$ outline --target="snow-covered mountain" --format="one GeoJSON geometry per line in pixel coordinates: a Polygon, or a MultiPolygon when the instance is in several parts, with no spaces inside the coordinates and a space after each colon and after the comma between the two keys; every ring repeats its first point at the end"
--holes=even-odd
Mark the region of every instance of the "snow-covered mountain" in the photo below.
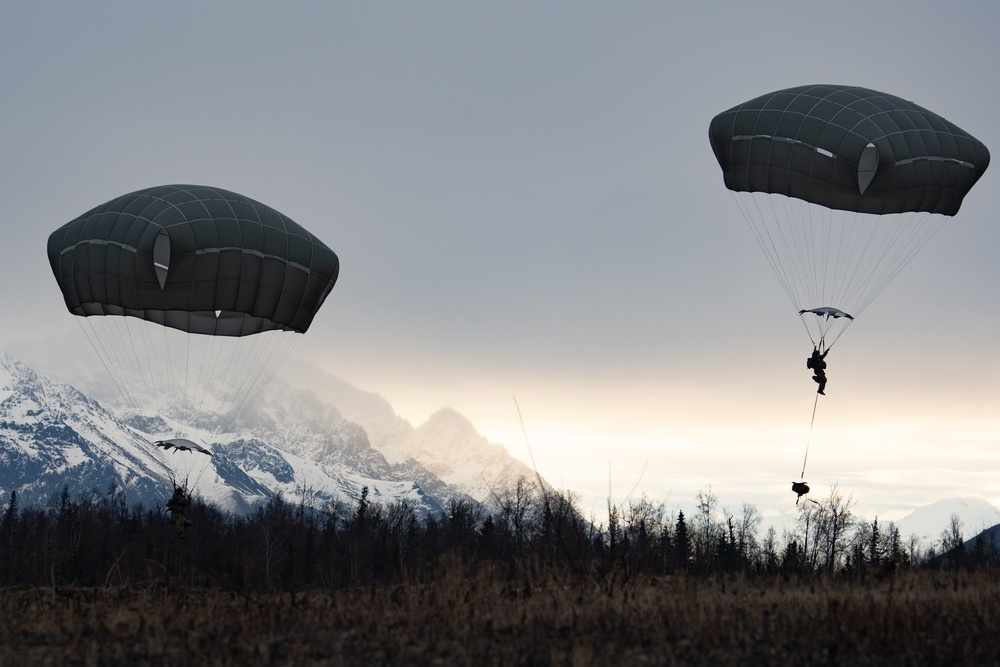
{"type": "Polygon", "coordinates": [[[120,419],[72,387],[46,379],[8,355],[0,355],[0,486],[6,494],[16,489],[23,503],[42,503],[67,484],[73,491],[95,491],[102,493],[110,487],[127,490],[133,499],[154,499],[161,492],[172,471],[161,453],[120,419]]]}
{"type": "Polygon", "coordinates": [[[363,427],[372,445],[378,448],[398,442],[407,436],[414,429],[410,422],[399,416],[388,401],[378,394],[367,392],[323,371],[312,364],[303,360],[293,359],[286,362],[279,371],[279,376],[293,386],[310,389],[323,401],[337,407],[344,418],[363,427]]]}
{"type": "Polygon", "coordinates": [[[1000,523],[1000,511],[985,499],[970,497],[942,500],[916,509],[895,523],[901,535],[905,538],[915,534],[927,546],[940,542],[942,533],[950,526],[952,514],[958,516],[962,524],[963,535],[968,538],[974,536],[987,529],[1000,523]]]}
{"type": "MultiPolygon", "coordinates": [[[[451,409],[443,409],[416,428],[396,413],[391,404],[378,394],[365,392],[303,360],[291,360],[285,363],[247,416],[238,425],[232,439],[250,442],[256,438],[285,452],[334,470],[389,482],[411,481],[438,504],[446,504],[450,498],[467,496],[488,504],[497,492],[513,487],[522,475],[534,483],[537,478],[533,470],[508,453],[502,445],[489,443],[464,416],[451,409]]],[[[16,343],[6,346],[19,358],[45,376],[71,385],[115,411],[123,406],[107,373],[81,334],[73,334],[65,339],[16,343]]]]}
{"type": "MultiPolygon", "coordinates": [[[[444,506],[450,498],[465,496],[462,490],[452,487],[417,461],[406,457],[388,457],[371,444],[366,429],[343,416],[340,410],[331,403],[322,401],[315,393],[307,389],[292,387],[280,378],[271,382],[248,416],[241,421],[243,429],[252,432],[276,447],[331,470],[348,472],[362,477],[396,483],[414,483],[440,506],[444,506]]],[[[379,490],[372,487],[372,499],[378,499],[379,490]]]]}
{"type": "Polygon", "coordinates": [[[303,391],[294,392],[280,383],[270,389],[261,402],[266,408],[254,417],[259,430],[240,426],[240,431],[213,435],[188,425],[183,436],[211,444],[215,456],[155,448],[150,441],[161,435],[153,430],[178,427],[161,420],[117,415],[69,385],[47,379],[9,355],[0,355],[0,487],[5,493],[15,489],[24,504],[44,503],[67,486],[72,494],[125,489],[129,501],[150,505],[163,504],[170,493],[173,481],[188,482],[196,494],[228,511],[243,512],[281,491],[286,500],[320,506],[329,503],[353,504],[366,486],[373,501],[405,501],[420,514],[438,514],[454,491],[425,471],[428,486],[443,492],[437,497],[406,474],[408,467],[392,466],[368,444],[363,428],[345,421],[336,410],[303,391]]]}
{"type": "Polygon", "coordinates": [[[295,386],[308,388],[328,403],[336,406],[346,419],[362,426],[373,445],[391,461],[415,461],[454,490],[489,505],[504,489],[514,489],[519,478],[523,477],[534,483],[537,477],[532,469],[508,453],[502,445],[488,442],[467,418],[451,408],[444,408],[434,413],[422,424],[416,428],[397,414],[383,397],[360,390],[304,361],[287,363],[281,370],[281,376],[295,386]]]}
{"type": "Polygon", "coordinates": [[[532,482],[537,478],[532,469],[510,455],[502,445],[491,443],[478,433],[471,422],[455,410],[445,408],[434,413],[425,422],[401,440],[385,444],[384,449],[417,460],[432,473],[454,488],[467,494],[483,503],[488,504],[505,490],[514,488],[519,478],[525,478],[532,482]]]}

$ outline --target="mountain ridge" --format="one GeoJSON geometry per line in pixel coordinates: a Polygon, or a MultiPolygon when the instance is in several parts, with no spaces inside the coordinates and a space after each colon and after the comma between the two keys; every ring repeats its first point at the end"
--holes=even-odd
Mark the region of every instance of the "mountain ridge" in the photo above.
{"type": "Polygon", "coordinates": [[[51,379],[34,367],[74,380],[113,403],[114,390],[95,363],[89,366],[69,344],[54,345],[50,342],[0,356],[4,368],[15,370],[0,375],[0,462],[7,462],[0,488],[18,491],[24,502],[45,502],[39,493],[56,494],[55,481],[71,468],[76,478],[70,485],[77,491],[132,486],[131,499],[162,505],[173,482],[184,478],[170,465],[175,461],[149,445],[158,433],[182,426],[193,438],[212,443],[217,455],[206,470],[198,469],[197,493],[229,511],[246,512],[279,491],[288,499],[309,496],[311,503],[331,504],[356,502],[367,485],[371,500],[411,503],[423,515],[441,514],[452,499],[470,499],[488,504],[499,487],[518,475],[505,473],[521,464],[500,445],[488,444],[467,419],[448,409],[442,409],[472,443],[470,451],[494,453],[486,466],[472,466],[460,443],[450,443],[451,456],[461,456],[461,463],[444,468],[477,471],[476,475],[443,479],[398,444],[417,433],[429,440],[439,439],[432,422],[419,430],[397,415],[385,398],[361,390],[304,362],[295,362],[265,387],[253,410],[216,437],[192,424],[180,424],[172,417],[119,412],[109,408],[62,378],[51,379]],[[103,469],[96,453],[70,448],[76,459],[72,466],[54,454],[43,460],[33,456],[33,451],[88,438],[107,430],[104,440],[128,443],[112,457],[102,460],[119,474],[103,469]],[[346,418],[339,407],[303,382],[303,376],[338,401],[355,420],[346,418]],[[129,457],[141,459],[141,473],[129,472],[129,457]],[[496,470],[500,477],[485,479],[483,470],[496,470]],[[18,410],[17,406],[33,395],[34,403],[18,410]],[[378,445],[369,438],[369,430],[381,439],[378,445]],[[18,359],[23,354],[32,360],[31,366],[18,359]],[[298,379],[294,387],[286,377],[298,379]]]}
{"type": "MultiPolygon", "coordinates": [[[[46,378],[8,354],[1,354],[0,367],[0,489],[17,491],[22,504],[41,504],[67,486],[74,493],[102,492],[112,487],[126,490],[130,501],[153,506],[164,503],[173,484],[190,484],[194,493],[230,512],[246,512],[279,492],[287,498],[302,498],[307,492],[315,503],[331,505],[355,502],[367,486],[373,499],[408,502],[420,515],[439,514],[450,496],[436,497],[425,492],[418,483],[399,474],[369,445],[363,429],[340,418],[335,409],[316,407],[325,416],[324,427],[311,441],[344,453],[336,468],[314,461],[250,433],[210,434],[191,427],[188,436],[207,442],[213,439],[214,458],[191,452],[167,452],[151,445],[153,437],[136,429],[132,424],[70,385],[46,378]]],[[[279,383],[268,400],[270,406],[281,405],[279,383]]],[[[301,403],[303,395],[294,393],[285,402],[301,403]]]]}
{"type": "Polygon", "coordinates": [[[451,407],[439,408],[417,427],[395,413],[389,402],[379,395],[363,391],[305,361],[299,360],[285,364],[279,373],[280,377],[294,386],[307,387],[329,403],[337,405],[347,419],[361,425],[370,437],[372,445],[390,460],[415,460],[455,490],[487,505],[504,489],[512,489],[521,477],[534,481],[538,477],[533,469],[509,454],[503,445],[490,442],[477,431],[469,419],[451,407]]]}

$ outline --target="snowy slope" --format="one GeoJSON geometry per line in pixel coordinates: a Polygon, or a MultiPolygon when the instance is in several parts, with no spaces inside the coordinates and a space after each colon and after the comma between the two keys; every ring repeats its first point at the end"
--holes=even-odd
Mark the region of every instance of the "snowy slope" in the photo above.
{"type": "Polygon", "coordinates": [[[478,433],[470,421],[449,407],[438,411],[401,441],[385,446],[390,450],[419,461],[429,470],[448,484],[487,505],[505,490],[513,489],[522,477],[533,483],[537,479],[534,471],[510,455],[502,445],[494,444],[478,433]]]}
{"type": "Polygon", "coordinates": [[[294,392],[282,384],[272,388],[263,401],[266,409],[254,417],[259,429],[248,429],[245,423],[237,432],[214,434],[174,420],[134,415],[118,416],[67,384],[48,380],[7,354],[0,357],[0,489],[17,491],[24,504],[43,503],[58,495],[65,484],[74,496],[92,491],[103,493],[112,488],[127,489],[128,501],[162,506],[176,480],[225,510],[244,512],[280,492],[289,502],[306,502],[315,508],[333,504],[353,504],[367,485],[372,501],[405,501],[421,515],[438,514],[452,491],[424,471],[425,476],[444,493],[435,498],[369,446],[364,431],[307,392],[294,392]],[[151,444],[153,440],[177,434],[208,446],[216,456],[160,449],[151,444]]]}
{"type": "Polygon", "coordinates": [[[283,365],[278,375],[291,385],[310,389],[324,402],[336,406],[344,418],[363,427],[372,445],[379,448],[386,444],[397,442],[408,435],[413,429],[411,424],[397,414],[389,402],[379,395],[361,390],[338,378],[324,372],[306,361],[298,360],[290,360],[283,365]]]}
{"type": "Polygon", "coordinates": [[[170,471],[163,454],[118,418],[70,386],[45,379],[9,355],[0,355],[0,487],[6,492],[16,489],[24,503],[43,503],[66,483],[72,492],[106,491],[111,487],[127,489],[131,500],[157,498],[170,471]]]}
{"type": "MultiPolygon", "coordinates": [[[[451,497],[467,495],[487,503],[496,491],[512,489],[521,475],[535,482],[535,472],[507,453],[501,445],[488,443],[462,415],[450,409],[439,411],[417,429],[397,414],[385,398],[359,389],[303,361],[286,362],[249,415],[237,427],[239,431],[228,435],[229,441],[257,439],[287,453],[360,478],[396,482],[409,481],[417,484],[429,498],[444,506],[451,497]]],[[[116,391],[86,340],[64,340],[16,345],[18,358],[30,359],[30,365],[49,377],[75,385],[107,406],[118,407],[116,391]]],[[[134,419],[130,422],[148,432],[158,428],[134,419]]]]}
{"type": "Polygon", "coordinates": [[[925,545],[929,546],[940,541],[942,532],[950,526],[952,514],[957,515],[961,521],[963,534],[967,539],[985,530],[1000,523],[1000,511],[988,502],[979,498],[968,497],[943,500],[916,509],[908,515],[895,522],[904,539],[912,534],[917,535],[925,545]]]}
{"type": "Polygon", "coordinates": [[[280,373],[290,384],[310,389],[325,402],[335,405],[347,419],[362,426],[374,445],[390,462],[407,465],[419,464],[454,490],[487,504],[493,500],[494,495],[514,488],[519,478],[524,477],[534,483],[537,477],[533,470],[508,453],[502,445],[488,442],[463,415],[450,408],[441,408],[416,429],[396,414],[389,403],[379,395],[361,391],[305,362],[287,363],[280,373]]]}

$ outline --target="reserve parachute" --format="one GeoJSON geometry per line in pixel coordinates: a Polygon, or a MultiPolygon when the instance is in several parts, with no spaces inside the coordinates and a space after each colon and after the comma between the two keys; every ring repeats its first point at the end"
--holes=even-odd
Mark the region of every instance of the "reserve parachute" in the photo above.
{"type": "Polygon", "coordinates": [[[799,315],[814,346],[827,350],[961,205],[964,198],[989,165],[989,152],[981,142],[940,116],[898,97],[859,87],[836,85],[807,85],[766,94],[722,112],[712,119],[708,133],[725,180],[766,258],[799,315]]]}
{"type": "Polygon", "coordinates": [[[219,188],[194,185],[165,185],[132,192],[102,204],[55,230],[48,239],[48,259],[68,310],[75,315],[117,388],[119,406],[132,425],[154,443],[202,466],[209,457],[190,457],[195,453],[211,453],[204,445],[227,432],[254,402],[302,333],[306,332],[337,280],[340,262],[332,250],[290,218],[250,198],[219,188]]]}

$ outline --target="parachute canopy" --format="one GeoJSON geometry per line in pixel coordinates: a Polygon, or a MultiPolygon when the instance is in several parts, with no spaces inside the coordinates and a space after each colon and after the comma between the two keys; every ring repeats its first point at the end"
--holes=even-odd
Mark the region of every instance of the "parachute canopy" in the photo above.
{"type": "Polygon", "coordinates": [[[713,149],[723,171],[726,186],[731,190],[780,194],[836,209],[877,214],[921,211],[946,215],[957,214],[963,199],[989,165],[989,151],[980,141],[940,116],[898,97],[859,87],[836,85],[807,85],[769,93],[722,112],[712,120],[709,131],[713,149]]]}
{"type": "Polygon", "coordinates": [[[179,451],[189,451],[202,453],[214,458],[214,454],[209,450],[188,439],[180,438],[173,438],[154,442],[155,447],[160,447],[167,451],[171,449],[175,449],[179,451]]]}
{"type": "Polygon", "coordinates": [[[326,245],[288,217],[250,198],[223,189],[196,185],[163,185],[126,194],[93,209],[55,230],[48,239],[48,259],[66,304],[111,377],[117,393],[101,387],[101,400],[124,415],[131,425],[163,448],[209,453],[188,439],[193,436],[207,443],[223,436],[254,403],[307,328],[337,281],[340,260],[326,245]]]}
{"type": "Polygon", "coordinates": [[[725,181],[757,241],[799,315],[814,345],[831,344],[942,226],[959,209],[964,198],[989,165],[989,152],[981,142],[944,118],[898,97],[859,87],[835,85],[807,85],[769,93],[724,111],[712,119],[708,134],[725,181]]]}
{"type": "Polygon", "coordinates": [[[87,212],[51,233],[48,243],[48,258],[69,311],[79,316],[120,315],[138,318],[190,333],[241,336],[276,330],[304,333],[337,280],[340,260],[328,247],[288,217],[252,199],[220,188],[192,185],[167,185],[144,189],[118,197],[87,212]]]}
{"type": "Polygon", "coordinates": [[[851,320],[855,319],[851,315],[836,308],[830,307],[821,307],[817,308],[800,310],[799,314],[809,313],[828,318],[839,318],[843,317],[851,320]]]}

